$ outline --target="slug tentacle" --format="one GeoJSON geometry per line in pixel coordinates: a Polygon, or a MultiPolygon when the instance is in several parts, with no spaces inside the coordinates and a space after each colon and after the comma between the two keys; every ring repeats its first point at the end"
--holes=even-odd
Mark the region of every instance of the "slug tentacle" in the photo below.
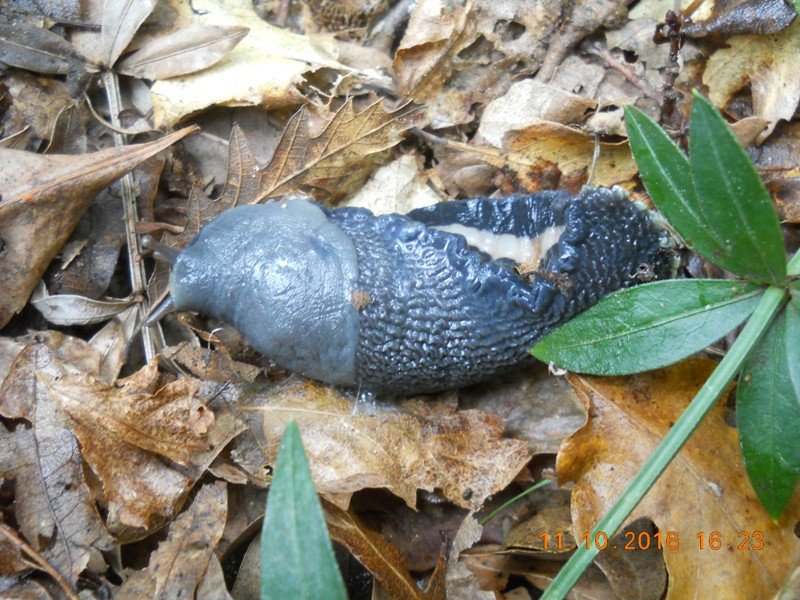
{"type": "Polygon", "coordinates": [[[176,307],[210,314],[239,328],[253,347],[286,368],[323,381],[391,395],[424,393],[468,385],[530,359],[529,348],[548,332],[615,289],[636,284],[636,274],[644,263],[656,277],[668,276],[670,256],[662,250],[665,232],[621,191],[587,187],[575,198],[564,192],[549,192],[491,200],[483,198],[445,203],[401,215],[376,216],[362,208],[326,209],[306,200],[290,200],[229,210],[207,224],[175,261],[170,283],[176,307]]]}

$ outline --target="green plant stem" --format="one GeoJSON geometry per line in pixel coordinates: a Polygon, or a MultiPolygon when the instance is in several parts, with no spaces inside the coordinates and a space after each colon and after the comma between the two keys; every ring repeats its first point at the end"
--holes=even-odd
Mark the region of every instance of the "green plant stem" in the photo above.
{"type": "MultiPolygon", "coordinates": [[[[767,329],[774,318],[783,307],[788,297],[786,289],[774,286],[768,287],[750,319],[731,348],[673,427],[633,479],[626,490],[610,510],[593,529],[590,539],[594,541],[601,530],[610,540],[688,439],[737,373],[751,349],[767,329]]],[[[590,550],[582,545],[562,569],[541,598],[548,600],[563,599],[600,550],[592,542],[590,550]]],[[[789,264],[789,274],[794,274],[800,265],[800,251],[789,264]]]]}

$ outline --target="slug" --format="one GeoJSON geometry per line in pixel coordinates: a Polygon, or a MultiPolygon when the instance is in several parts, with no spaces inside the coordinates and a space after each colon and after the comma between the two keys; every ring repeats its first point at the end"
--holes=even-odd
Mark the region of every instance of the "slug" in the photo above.
{"type": "MultiPolygon", "coordinates": [[[[469,385],[531,359],[529,349],[544,335],[611,292],[637,283],[641,271],[658,278],[668,277],[672,266],[671,239],[648,210],[628,200],[622,189],[586,188],[576,197],[559,190],[494,199],[481,198],[442,203],[407,213],[377,216],[361,208],[326,208],[305,199],[292,199],[229,209],[210,221],[181,252],[161,248],[172,263],[170,307],[215,317],[238,328],[252,347],[286,369],[332,384],[394,396],[428,393],[469,385]]],[[[145,246],[159,246],[149,239],[145,246]]]]}

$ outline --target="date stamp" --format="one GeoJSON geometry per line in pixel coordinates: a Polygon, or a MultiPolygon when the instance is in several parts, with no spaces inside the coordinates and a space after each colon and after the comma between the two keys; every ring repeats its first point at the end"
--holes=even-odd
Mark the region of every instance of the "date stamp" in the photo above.
{"type": "MultiPolygon", "coordinates": [[[[582,534],[579,541],[589,549],[595,547],[601,551],[607,548],[627,550],[647,550],[654,547],[660,550],[676,551],[687,541],[681,539],[677,531],[673,531],[650,533],[646,531],[637,533],[630,531],[624,533],[624,539],[616,544],[609,540],[609,536],[602,530],[594,534],[587,532],[582,534]]],[[[691,543],[699,550],[718,551],[722,549],[744,551],[758,551],[764,549],[764,537],[762,531],[740,531],[734,536],[727,536],[716,530],[707,532],[701,531],[695,534],[691,543]]],[[[564,532],[552,533],[542,532],[537,536],[542,539],[543,551],[555,551],[570,550],[564,544],[564,532]]]]}

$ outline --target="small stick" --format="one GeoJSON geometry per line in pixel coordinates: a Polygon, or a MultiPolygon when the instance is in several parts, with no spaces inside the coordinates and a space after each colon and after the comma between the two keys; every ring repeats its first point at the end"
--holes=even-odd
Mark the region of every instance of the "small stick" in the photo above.
{"type": "Polygon", "coordinates": [[[64,591],[67,597],[71,600],[81,600],[73,588],[51,564],[24,540],[17,535],[13,530],[3,523],[0,523],[0,534],[8,539],[31,558],[37,567],[52,577],[64,591]]]}

